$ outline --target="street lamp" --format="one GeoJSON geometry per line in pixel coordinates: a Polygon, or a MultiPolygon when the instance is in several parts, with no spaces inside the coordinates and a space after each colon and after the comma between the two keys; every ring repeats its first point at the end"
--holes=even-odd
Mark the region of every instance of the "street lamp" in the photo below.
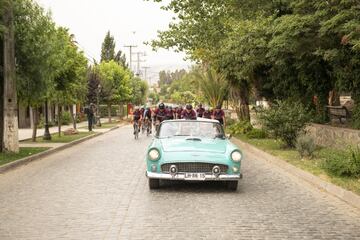
{"type": "Polygon", "coordinates": [[[43,136],[43,140],[51,140],[51,135],[49,131],[48,113],[48,101],[46,98],[45,107],[45,131],[43,136]]]}
{"type": "Polygon", "coordinates": [[[101,89],[101,84],[99,84],[97,88],[97,107],[96,111],[97,125],[99,127],[101,127],[101,124],[99,112],[100,104],[99,106],[99,101],[101,89]]]}

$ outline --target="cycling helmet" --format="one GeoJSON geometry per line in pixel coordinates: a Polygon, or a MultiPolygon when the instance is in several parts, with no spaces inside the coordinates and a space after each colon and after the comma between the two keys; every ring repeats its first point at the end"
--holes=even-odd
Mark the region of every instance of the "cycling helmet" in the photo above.
{"type": "Polygon", "coordinates": [[[134,107],[135,110],[139,110],[139,107],[137,106],[134,107]]]}
{"type": "Polygon", "coordinates": [[[191,104],[187,104],[186,107],[187,110],[192,110],[192,105],[191,104]]]}
{"type": "Polygon", "coordinates": [[[165,109],[165,105],[162,103],[160,103],[158,107],[160,108],[158,109],[165,109]]]}

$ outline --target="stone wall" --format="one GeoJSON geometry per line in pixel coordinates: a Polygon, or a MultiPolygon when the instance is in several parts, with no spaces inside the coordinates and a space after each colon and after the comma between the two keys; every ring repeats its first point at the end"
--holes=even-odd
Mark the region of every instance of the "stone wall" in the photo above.
{"type": "Polygon", "coordinates": [[[324,125],[313,124],[307,128],[308,134],[309,135],[314,138],[316,144],[322,146],[332,147],[339,148],[345,148],[349,146],[356,146],[360,147],[360,130],[349,129],[345,128],[341,128],[324,125]]]}

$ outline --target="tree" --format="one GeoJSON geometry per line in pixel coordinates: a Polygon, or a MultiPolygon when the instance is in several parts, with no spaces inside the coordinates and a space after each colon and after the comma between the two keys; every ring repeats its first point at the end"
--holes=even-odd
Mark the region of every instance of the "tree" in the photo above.
{"type": "Polygon", "coordinates": [[[209,68],[208,69],[202,70],[203,71],[199,70],[198,71],[194,73],[196,79],[199,83],[200,88],[205,98],[210,105],[211,106],[215,108],[217,106],[222,104],[228,93],[228,83],[225,78],[224,75],[220,74],[213,69],[209,68]]]}
{"type": "Polygon", "coordinates": [[[98,99],[100,79],[99,78],[99,73],[98,73],[96,65],[94,66],[90,66],[88,69],[87,77],[88,79],[88,85],[87,102],[88,104],[92,103],[96,103],[98,99]]]}
{"type": "Polygon", "coordinates": [[[3,55],[3,68],[2,72],[4,83],[0,88],[4,96],[1,102],[3,105],[2,109],[3,113],[1,121],[0,121],[3,125],[1,132],[2,136],[1,138],[2,142],[0,143],[4,149],[6,151],[15,153],[19,153],[18,132],[17,100],[16,87],[15,53],[14,20],[14,6],[12,1],[7,1],[3,3],[4,5],[4,10],[2,18],[5,29],[3,36],[3,50],[1,55],[3,55]]]}
{"type": "Polygon", "coordinates": [[[101,95],[101,101],[105,103],[108,108],[108,112],[109,122],[111,122],[111,105],[122,102],[130,100],[132,92],[131,89],[131,75],[129,71],[124,69],[124,68],[115,62],[112,60],[108,62],[101,62],[98,66],[98,70],[100,78],[100,83],[102,88],[101,95]]]}
{"type": "Polygon", "coordinates": [[[108,62],[112,60],[115,60],[115,42],[114,38],[110,33],[110,31],[108,31],[102,44],[101,55],[101,62],[104,61],[108,62]]]}
{"type": "Polygon", "coordinates": [[[126,62],[126,57],[124,53],[121,52],[123,51],[119,50],[116,55],[114,59],[119,65],[126,69],[128,68],[128,64],[126,62]]]}
{"type": "Polygon", "coordinates": [[[146,103],[148,91],[149,88],[147,82],[137,77],[133,77],[131,80],[132,94],[131,102],[136,105],[141,105],[146,103]]]}

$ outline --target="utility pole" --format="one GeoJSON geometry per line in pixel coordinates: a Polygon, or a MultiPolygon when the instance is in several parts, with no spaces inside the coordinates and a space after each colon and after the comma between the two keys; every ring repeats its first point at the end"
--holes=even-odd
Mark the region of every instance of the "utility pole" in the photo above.
{"type": "Polygon", "coordinates": [[[135,52],[137,53],[133,53],[137,55],[137,75],[140,76],[140,71],[141,73],[140,68],[140,64],[141,62],[145,62],[145,60],[141,60],[141,55],[144,56],[146,56],[146,52],[135,52]]]}
{"type": "Polygon", "coordinates": [[[151,68],[149,67],[142,67],[144,70],[144,77],[145,81],[147,81],[150,87],[151,83],[148,81],[147,80],[147,69],[151,68]]]}
{"type": "Polygon", "coordinates": [[[3,4],[6,4],[4,13],[3,14],[3,21],[6,29],[3,36],[4,40],[4,90],[3,107],[4,117],[3,124],[4,122],[3,137],[3,149],[8,152],[19,153],[18,125],[17,106],[16,78],[15,69],[15,54],[14,33],[13,8],[12,1],[7,1],[3,4]]]}
{"type": "Polygon", "coordinates": [[[134,45],[127,45],[123,47],[128,48],[129,48],[130,54],[129,61],[129,65],[131,72],[132,70],[132,57],[133,53],[132,52],[133,48],[135,48],[138,46],[134,45]]]}

